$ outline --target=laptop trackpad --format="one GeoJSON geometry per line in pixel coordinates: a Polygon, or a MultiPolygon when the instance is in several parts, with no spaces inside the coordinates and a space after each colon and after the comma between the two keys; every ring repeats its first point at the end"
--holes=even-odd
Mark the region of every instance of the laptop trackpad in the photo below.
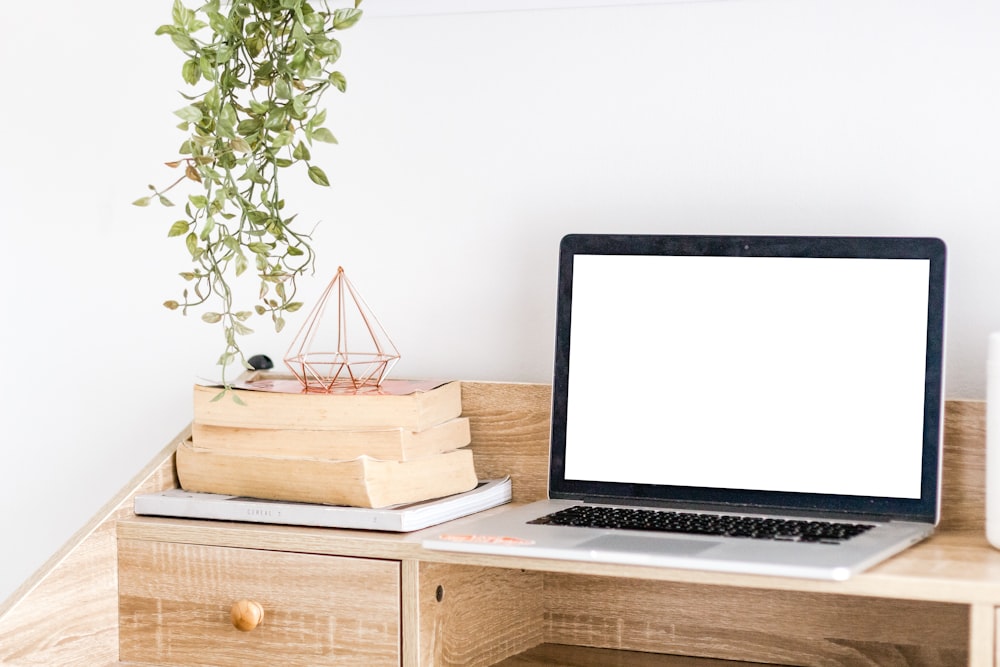
{"type": "Polygon", "coordinates": [[[576,548],[585,548],[594,551],[604,551],[686,556],[696,554],[716,546],[718,542],[710,541],[647,537],[630,535],[606,534],[591,539],[579,544],[576,548]]]}

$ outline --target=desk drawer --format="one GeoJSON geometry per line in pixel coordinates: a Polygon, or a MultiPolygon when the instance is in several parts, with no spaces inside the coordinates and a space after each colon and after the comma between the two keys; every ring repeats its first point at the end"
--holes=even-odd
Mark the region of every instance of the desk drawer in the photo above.
{"type": "Polygon", "coordinates": [[[396,561],[339,557],[120,539],[119,552],[120,661],[176,666],[247,667],[252,666],[400,666],[400,564],[396,561]],[[258,625],[248,632],[235,629],[230,610],[238,601],[251,601],[242,607],[259,608],[264,614],[258,625]]]}

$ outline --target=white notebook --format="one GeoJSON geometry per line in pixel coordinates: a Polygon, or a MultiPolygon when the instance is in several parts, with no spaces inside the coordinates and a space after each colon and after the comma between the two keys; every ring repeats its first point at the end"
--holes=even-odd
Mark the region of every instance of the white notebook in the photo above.
{"type": "Polygon", "coordinates": [[[511,498],[511,483],[509,477],[481,482],[472,490],[442,498],[382,508],[362,508],[267,500],[236,496],[191,492],[178,488],[157,493],[137,495],[134,501],[135,514],[183,518],[206,519],[321,527],[376,530],[380,531],[409,532],[461,517],[509,502],[511,498]]]}

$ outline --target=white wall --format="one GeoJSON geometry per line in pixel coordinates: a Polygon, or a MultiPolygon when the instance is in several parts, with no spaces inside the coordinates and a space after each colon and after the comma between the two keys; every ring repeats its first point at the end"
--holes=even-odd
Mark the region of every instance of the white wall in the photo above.
{"type": "MultiPolygon", "coordinates": [[[[404,354],[394,375],[547,382],[550,370],[556,244],[562,234],[575,231],[698,232],[939,235],[950,245],[948,397],[983,398],[986,335],[1000,324],[1000,134],[1000,5],[990,0],[730,0],[714,2],[367,19],[343,35],[348,94],[330,98],[330,125],[342,143],[321,153],[334,187],[285,186],[290,202],[306,225],[318,221],[319,272],[306,289],[308,302],[343,265],[404,354]]],[[[0,469],[1,600],[26,578],[191,419],[190,384],[216,359],[221,338],[215,329],[161,308],[160,302],[177,295],[185,251],[166,235],[173,213],[128,205],[151,183],[170,178],[161,162],[172,158],[181,138],[171,112],[180,106],[180,60],[167,39],[152,36],[156,26],[169,20],[171,1],[50,2],[14,4],[4,10],[0,180],[5,256],[2,342],[7,380],[2,389],[3,442],[0,469]]],[[[263,321],[246,348],[280,358],[291,337],[268,334],[263,321]]]]}

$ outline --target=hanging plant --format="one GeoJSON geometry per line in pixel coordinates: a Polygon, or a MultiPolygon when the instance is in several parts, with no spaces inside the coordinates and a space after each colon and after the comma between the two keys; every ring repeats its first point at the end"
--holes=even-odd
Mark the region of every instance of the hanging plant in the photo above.
{"type": "Polygon", "coordinates": [[[333,133],[325,127],[327,112],[318,103],[329,88],[346,91],[346,78],[334,67],[342,51],[335,32],[351,27],[361,18],[360,0],[350,8],[330,9],[325,0],[227,0],[224,9],[220,0],[210,0],[195,11],[174,0],[171,23],[157,28],[156,35],[168,35],[185,56],[180,75],[194,92],[182,94],[188,103],[174,113],[183,121],[178,126],[186,135],[177,158],[165,164],[180,171],[177,179],[162,189],[149,184],[151,194],[133,202],[140,207],[156,202],[171,208],[175,203],[166,195],[183,183],[194,187],[183,202],[184,216],[171,224],[167,236],[181,238],[191,258],[191,269],[179,273],[186,283],[180,299],[167,300],[163,305],[186,315],[188,310],[216,303],[201,314],[202,321],[222,326],[225,342],[219,361],[225,386],[226,368],[233,363],[249,368],[238,338],[253,331],[248,323],[254,315],[269,316],[277,332],[283,329],[286,314],[297,311],[303,305],[296,300],[297,278],[313,268],[315,257],[309,232],[293,227],[295,214],[289,214],[278,183],[287,171],[297,171],[319,186],[330,186],[325,171],[313,161],[311,149],[316,142],[337,143],[333,133]],[[250,308],[236,307],[231,279],[249,272],[259,279],[258,301],[250,308]]]}

